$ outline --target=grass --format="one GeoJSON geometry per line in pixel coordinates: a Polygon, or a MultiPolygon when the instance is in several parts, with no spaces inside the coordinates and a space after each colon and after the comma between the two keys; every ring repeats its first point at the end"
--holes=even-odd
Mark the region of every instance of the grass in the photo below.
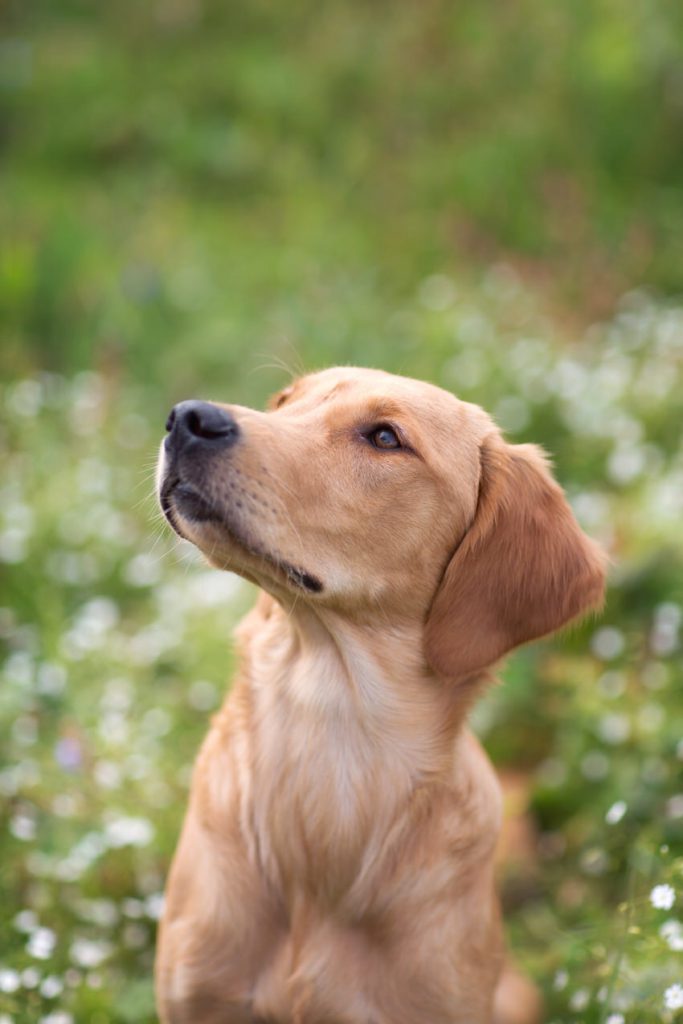
{"type": "Polygon", "coordinates": [[[681,16],[675,5],[613,1],[554,8],[527,0],[507,10],[465,3],[288,5],[251,4],[242,9],[196,0],[103,6],[61,1],[7,6],[0,49],[0,112],[5,161],[0,210],[1,501],[0,730],[0,1022],[147,1024],[154,1020],[150,966],[164,880],[186,799],[193,756],[231,675],[230,629],[254,596],[246,584],[209,570],[163,529],[150,494],[156,447],[172,402],[193,395],[259,405],[295,371],[338,362],[374,365],[432,380],[493,412],[512,440],[544,443],[583,525],[609,548],[613,564],[606,612],[599,620],[515,655],[474,719],[487,747],[530,811],[527,839],[514,847],[502,880],[510,938],[518,958],[544,989],[550,1022],[653,1024],[677,1019],[671,987],[681,983],[683,873],[682,544],[683,311],[680,306],[683,222],[680,133],[681,16]]]}

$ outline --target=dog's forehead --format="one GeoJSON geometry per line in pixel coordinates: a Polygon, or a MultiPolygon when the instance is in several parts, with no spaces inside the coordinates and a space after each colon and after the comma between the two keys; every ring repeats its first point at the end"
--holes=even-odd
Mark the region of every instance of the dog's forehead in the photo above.
{"type": "Polygon", "coordinates": [[[464,411],[466,404],[459,401],[455,396],[432,384],[378,370],[363,368],[340,367],[325,370],[305,376],[294,384],[295,397],[306,399],[315,404],[335,400],[353,403],[374,404],[386,402],[403,406],[406,411],[430,419],[436,416],[447,417],[456,417],[464,411]]]}

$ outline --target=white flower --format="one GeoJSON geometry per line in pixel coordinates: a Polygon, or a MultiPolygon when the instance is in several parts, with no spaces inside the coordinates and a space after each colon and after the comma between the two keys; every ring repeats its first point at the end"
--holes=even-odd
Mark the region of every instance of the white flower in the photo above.
{"type": "Polygon", "coordinates": [[[588,990],[584,989],[578,989],[572,995],[569,1002],[570,1008],[575,1011],[581,1011],[587,1008],[589,1004],[590,998],[588,990]]]}
{"type": "Polygon", "coordinates": [[[22,841],[29,842],[36,838],[36,823],[34,818],[29,814],[19,811],[10,819],[9,828],[14,837],[22,841]]]}
{"type": "Polygon", "coordinates": [[[650,897],[650,902],[655,909],[670,910],[674,905],[676,898],[675,891],[671,885],[667,884],[661,884],[656,886],[651,890],[650,897]]]}
{"type": "Polygon", "coordinates": [[[40,927],[31,933],[26,948],[29,954],[38,959],[49,959],[53,952],[56,944],[56,935],[51,929],[44,927],[40,927]]]}
{"type": "Polygon", "coordinates": [[[679,984],[674,984],[667,988],[664,993],[664,1004],[667,1009],[674,1010],[683,1008],[683,985],[679,984]]]}
{"type": "Polygon", "coordinates": [[[97,941],[84,938],[76,938],[72,944],[70,950],[70,956],[73,962],[84,968],[93,968],[98,966],[111,954],[112,950],[111,946],[108,942],[102,941],[97,941]]]}
{"type": "Polygon", "coordinates": [[[40,991],[43,996],[48,999],[55,998],[62,993],[64,987],[62,979],[54,975],[50,975],[44,979],[40,987],[40,991]]]}
{"type": "Polygon", "coordinates": [[[143,847],[149,844],[154,836],[154,830],[150,822],[145,818],[123,817],[110,821],[106,826],[105,833],[107,842],[110,847],[117,848],[128,845],[143,847]]]}
{"type": "Polygon", "coordinates": [[[623,1014],[619,1013],[613,1013],[608,1016],[606,1020],[606,1024],[624,1024],[625,1020],[623,1014]]]}
{"type": "Polygon", "coordinates": [[[558,970],[555,975],[554,979],[553,986],[556,991],[561,991],[566,988],[569,980],[569,976],[567,970],[558,970]]]}
{"type": "Polygon", "coordinates": [[[614,825],[621,821],[627,810],[627,805],[625,801],[620,800],[611,805],[611,806],[606,813],[605,820],[607,824],[614,825]]]}
{"type": "Polygon", "coordinates": [[[109,928],[114,926],[118,921],[119,917],[119,913],[115,904],[112,900],[104,898],[98,899],[82,899],[77,902],[75,908],[78,915],[86,921],[91,922],[102,928],[109,928]]]}
{"type": "Polygon", "coordinates": [[[597,630],[591,639],[591,648],[596,657],[604,661],[612,660],[621,654],[625,646],[625,639],[623,633],[615,627],[604,626],[597,630]]]}
{"type": "Polygon", "coordinates": [[[16,970],[9,968],[0,968],[0,992],[9,993],[13,993],[19,988],[21,983],[19,974],[16,970]]]}
{"type": "Polygon", "coordinates": [[[38,927],[38,920],[34,911],[30,909],[23,909],[14,917],[14,925],[17,930],[26,933],[30,933],[38,927]]]}
{"type": "Polygon", "coordinates": [[[39,1019],[39,1024],[74,1024],[74,1017],[69,1013],[62,1010],[57,1010],[44,1016],[39,1019]]]}
{"type": "Polygon", "coordinates": [[[34,967],[26,967],[21,974],[21,982],[24,989],[35,989],[39,984],[41,979],[40,972],[34,967]]]}
{"type": "Polygon", "coordinates": [[[607,743],[611,745],[618,745],[628,740],[631,734],[631,724],[627,715],[619,712],[611,712],[602,716],[598,723],[598,731],[601,738],[607,743]]]}
{"type": "Polygon", "coordinates": [[[671,919],[663,923],[659,930],[659,934],[665,941],[671,950],[679,952],[683,951],[683,925],[677,920],[671,919]]]}
{"type": "Polygon", "coordinates": [[[134,898],[127,898],[122,901],[122,909],[125,916],[131,918],[137,919],[143,917],[145,908],[142,901],[134,898]]]}
{"type": "Polygon", "coordinates": [[[154,893],[147,897],[145,901],[145,908],[147,916],[153,920],[160,920],[163,915],[164,907],[164,894],[159,892],[160,893],[154,893]]]}

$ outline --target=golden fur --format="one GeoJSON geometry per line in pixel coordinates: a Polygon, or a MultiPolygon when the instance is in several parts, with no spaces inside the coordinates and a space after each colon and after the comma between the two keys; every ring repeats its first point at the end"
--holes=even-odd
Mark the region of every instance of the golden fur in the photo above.
{"type": "Polygon", "coordinates": [[[538,448],[508,445],[484,411],[428,384],[375,371],[345,368],[324,371],[296,381],[265,413],[237,406],[226,407],[240,431],[237,442],[163,451],[158,472],[162,503],[174,528],[198,546],[214,566],[240,573],[264,591],[238,631],[242,665],[225,704],[214,720],[196,765],[188,811],[169,881],[156,961],[160,1019],[169,1024],[481,1024],[534,1019],[534,992],[504,966],[493,862],[501,815],[501,797],[493,769],[465,723],[467,710],[488,680],[487,670],[513,647],[561,627],[602,600],[605,564],[600,550],[582,533],[538,448]],[[404,447],[386,450],[372,446],[372,430],[386,423],[397,433],[404,447]],[[182,497],[189,490],[207,504],[201,516],[182,497]]]}

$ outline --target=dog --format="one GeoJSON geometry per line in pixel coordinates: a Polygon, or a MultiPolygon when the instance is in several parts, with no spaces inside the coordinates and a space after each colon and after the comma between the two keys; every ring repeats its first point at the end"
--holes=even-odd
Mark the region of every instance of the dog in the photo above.
{"type": "Polygon", "coordinates": [[[214,719],[194,770],[189,808],[170,873],[157,953],[156,980],[159,1017],[166,1024],[487,1024],[533,1019],[529,989],[505,966],[499,909],[494,884],[494,852],[501,821],[501,797],[494,770],[466,724],[468,710],[491,679],[490,670],[510,649],[558,629],[602,602],[606,561],[600,548],[582,532],[540,449],[531,445],[510,445],[485,411],[429,384],[369,369],[335,368],[302,377],[277,395],[266,411],[199,401],[180,402],[170,414],[159,460],[157,487],[162,511],[175,531],[198,547],[214,567],[238,573],[261,588],[255,606],[237,629],[241,666],[224,706],[214,719]]]}

